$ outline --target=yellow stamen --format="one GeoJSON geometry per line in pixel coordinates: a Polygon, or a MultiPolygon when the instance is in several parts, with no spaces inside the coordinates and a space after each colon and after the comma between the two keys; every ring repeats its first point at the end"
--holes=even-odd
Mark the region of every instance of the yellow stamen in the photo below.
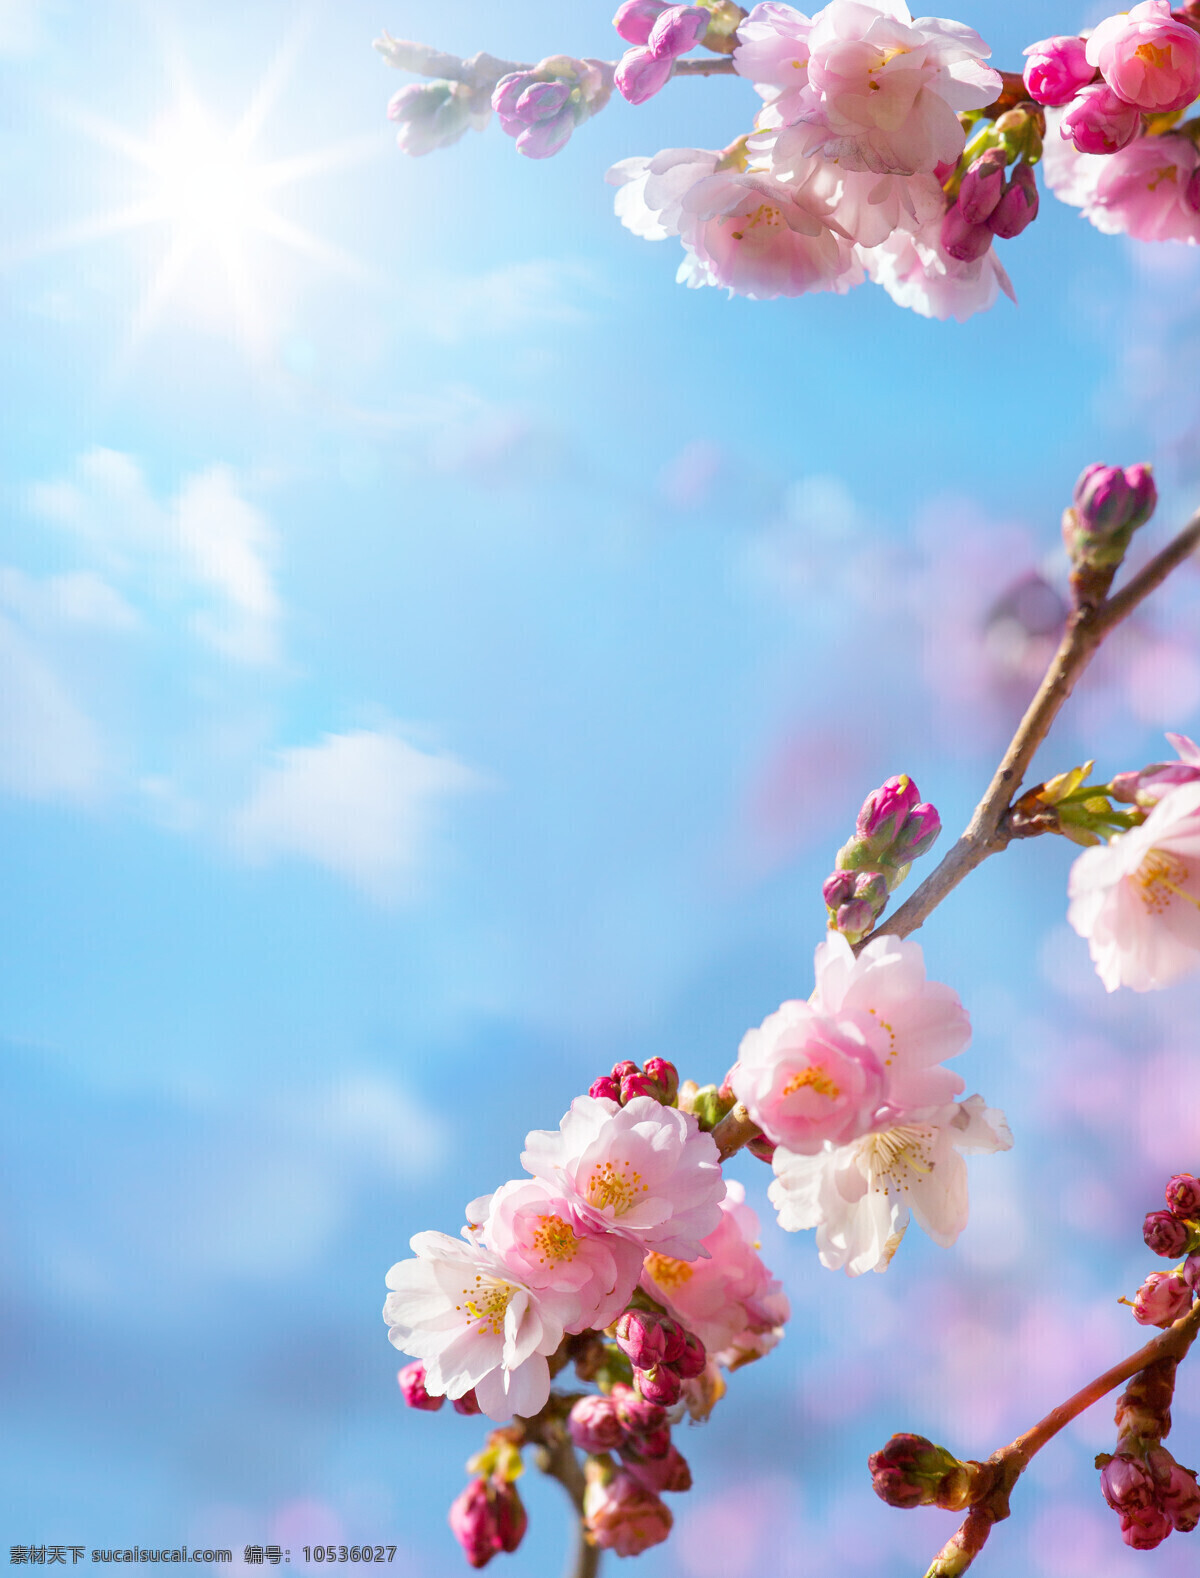
{"type": "Polygon", "coordinates": [[[894,1191],[909,1192],[912,1175],[929,1176],[937,1165],[931,1158],[930,1149],[934,1131],[928,1127],[908,1125],[867,1136],[860,1143],[860,1157],[866,1164],[866,1174],[871,1190],[889,1195],[894,1191]]]}
{"type": "Polygon", "coordinates": [[[532,1247],[538,1254],[539,1262],[544,1265],[549,1261],[556,1264],[575,1259],[578,1247],[578,1239],[571,1225],[558,1216],[549,1215],[539,1218],[539,1225],[532,1235],[532,1247]]]}
{"type": "Polygon", "coordinates": [[[637,1202],[637,1196],[648,1191],[648,1186],[642,1183],[641,1175],[626,1162],[604,1162],[594,1167],[588,1179],[584,1194],[589,1204],[598,1209],[612,1207],[615,1215],[620,1216],[629,1211],[637,1202]]]}
{"type": "Polygon", "coordinates": [[[782,1088],[782,1096],[788,1096],[803,1088],[811,1088],[817,1095],[824,1096],[831,1100],[836,1100],[840,1095],[840,1088],[820,1066],[813,1066],[791,1077],[782,1088]]]}
{"type": "Polygon", "coordinates": [[[1190,876],[1190,868],[1179,856],[1160,849],[1153,849],[1145,856],[1131,879],[1139,890],[1144,907],[1152,914],[1161,914],[1169,907],[1174,896],[1200,908],[1200,900],[1181,886],[1190,876]]]}
{"type": "Polygon", "coordinates": [[[645,1272],[661,1287],[669,1291],[673,1291],[690,1280],[694,1271],[693,1266],[683,1261],[652,1252],[647,1255],[644,1265],[645,1272]]]}
{"type": "Polygon", "coordinates": [[[463,1303],[455,1306],[456,1310],[465,1310],[473,1320],[478,1322],[478,1329],[481,1334],[488,1331],[498,1336],[503,1334],[505,1316],[508,1306],[517,1290],[514,1286],[503,1282],[491,1281],[485,1287],[478,1275],[475,1280],[478,1285],[473,1289],[465,1288],[462,1293],[463,1303]]]}

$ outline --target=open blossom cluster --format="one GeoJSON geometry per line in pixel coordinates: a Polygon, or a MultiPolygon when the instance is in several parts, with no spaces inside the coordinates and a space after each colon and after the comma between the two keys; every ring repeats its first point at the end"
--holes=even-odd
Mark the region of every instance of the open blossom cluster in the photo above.
{"type": "Polygon", "coordinates": [[[834,935],[816,950],[816,987],[809,1001],[789,1001],[744,1038],[728,1082],[774,1146],[771,1197],[785,1229],[813,1228],[823,1264],[855,1274],[886,1269],[912,1217],[941,1245],[953,1244],[967,1221],[967,1188],[962,1152],[1006,1150],[1013,1142],[1003,1115],[976,1096],[960,1102],[963,1081],[943,1064],[969,1041],[969,1017],[950,987],[927,980],[920,945],[886,936],[871,940],[857,957],[845,937],[834,935]]]}

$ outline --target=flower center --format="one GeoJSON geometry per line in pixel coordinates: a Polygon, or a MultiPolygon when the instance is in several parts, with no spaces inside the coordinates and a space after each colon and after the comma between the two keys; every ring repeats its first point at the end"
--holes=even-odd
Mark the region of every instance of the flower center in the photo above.
{"type": "Polygon", "coordinates": [[[831,1100],[836,1100],[840,1095],[840,1088],[829,1076],[823,1068],[818,1065],[808,1068],[790,1078],[783,1087],[782,1096],[788,1096],[803,1088],[810,1088],[818,1095],[826,1097],[831,1100]]]}
{"type": "Polygon", "coordinates": [[[894,1030],[890,1023],[882,1019],[875,1008],[871,1007],[867,1011],[876,1018],[878,1024],[887,1033],[889,1040],[889,1047],[888,1054],[885,1060],[885,1066],[889,1066],[896,1056],[896,1038],[894,1030]]]}
{"type": "Polygon", "coordinates": [[[867,1136],[859,1143],[858,1160],[872,1191],[890,1195],[893,1191],[907,1192],[915,1175],[929,1176],[936,1165],[931,1156],[932,1129],[926,1126],[905,1125],[867,1136]]]}
{"type": "Polygon", "coordinates": [[[508,1306],[517,1290],[513,1285],[476,1275],[474,1288],[464,1288],[461,1295],[463,1302],[455,1306],[457,1311],[466,1311],[472,1321],[478,1322],[477,1330],[481,1335],[488,1332],[498,1336],[503,1334],[504,1320],[508,1306]]]}
{"type": "Polygon", "coordinates": [[[571,1225],[558,1216],[548,1215],[540,1217],[538,1225],[531,1236],[531,1247],[537,1255],[540,1264],[545,1265],[548,1261],[555,1264],[574,1259],[578,1249],[578,1240],[571,1225]]]}
{"type": "Polygon", "coordinates": [[[636,1204],[638,1194],[648,1192],[648,1186],[642,1183],[641,1176],[630,1163],[605,1161],[592,1168],[584,1194],[589,1204],[598,1209],[612,1208],[616,1216],[624,1215],[636,1204]]]}
{"type": "Polygon", "coordinates": [[[775,204],[763,203],[751,214],[745,218],[741,229],[731,233],[733,239],[740,241],[744,239],[747,233],[760,225],[779,227],[782,223],[781,211],[775,204]]]}
{"type": "Polygon", "coordinates": [[[669,1291],[674,1291],[689,1281],[693,1275],[694,1268],[686,1262],[653,1252],[648,1254],[644,1263],[644,1269],[651,1279],[661,1287],[669,1291]]]}
{"type": "Polygon", "coordinates": [[[1184,890],[1182,885],[1190,875],[1189,867],[1179,856],[1160,849],[1151,849],[1143,859],[1132,878],[1138,889],[1143,905],[1150,914],[1160,914],[1169,907],[1174,897],[1178,897],[1200,908],[1200,900],[1184,890]]]}
{"type": "Polygon", "coordinates": [[[1171,65],[1172,58],[1170,46],[1157,46],[1152,43],[1146,42],[1138,46],[1134,52],[1137,58],[1153,69],[1164,70],[1171,65]]]}

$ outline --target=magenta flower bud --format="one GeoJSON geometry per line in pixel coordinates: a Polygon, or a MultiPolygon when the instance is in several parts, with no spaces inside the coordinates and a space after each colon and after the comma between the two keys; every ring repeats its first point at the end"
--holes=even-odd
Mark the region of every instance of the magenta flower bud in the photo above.
{"type": "Polygon", "coordinates": [[[655,1080],[641,1070],[623,1078],[620,1085],[620,1098],[623,1105],[636,1097],[647,1096],[657,1101],[661,1099],[661,1088],[655,1080]]]}
{"type": "Polygon", "coordinates": [[[1150,467],[1144,463],[1125,468],[1093,463],[1081,474],[1075,486],[1073,501],[1079,527],[1091,536],[1107,538],[1134,531],[1150,519],[1157,504],[1157,492],[1150,467]]]}
{"type": "Polygon", "coordinates": [[[839,907],[835,919],[835,929],[856,942],[873,928],[876,912],[867,900],[853,900],[839,907]]]}
{"type": "Polygon", "coordinates": [[[960,207],[956,203],[948,209],[943,220],[940,235],[942,248],[950,257],[961,262],[971,262],[983,257],[992,244],[993,236],[991,231],[985,224],[970,224],[965,218],[960,207]]]}
{"type": "Polygon", "coordinates": [[[620,37],[628,43],[635,45],[645,45],[658,18],[668,7],[667,0],[627,0],[619,7],[613,19],[613,25],[620,37]]]}
{"type": "Polygon", "coordinates": [[[1069,102],[1078,90],[1092,81],[1097,71],[1086,59],[1086,41],[1078,37],[1055,36],[1029,46],[1023,53],[1029,58],[1024,74],[1024,81],[1032,99],[1045,106],[1060,106],[1069,102]]]}
{"type": "Polygon", "coordinates": [[[398,1372],[397,1380],[405,1402],[409,1407],[426,1411],[435,1411],[441,1408],[446,1400],[444,1395],[432,1395],[426,1390],[425,1383],[426,1372],[424,1364],[418,1361],[404,1367],[398,1372]]]}
{"type": "Polygon", "coordinates": [[[831,909],[837,909],[853,899],[856,873],[848,871],[835,871],[823,882],[822,893],[825,903],[831,909]]]}
{"type": "Polygon", "coordinates": [[[598,1465],[588,1465],[588,1484],[584,1496],[585,1523],[591,1541],[599,1547],[614,1549],[619,1556],[636,1555],[668,1538],[673,1521],[670,1511],[658,1496],[641,1484],[626,1470],[605,1473],[598,1465]]]}
{"type": "Polygon", "coordinates": [[[689,1334],[679,1323],[670,1317],[663,1316],[661,1320],[664,1342],[663,1362],[673,1366],[679,1361],[685,1351],[689,1334]]]}
{"type": "Polygon", "coordinates": [[[621,1098],[621,1087],[619,1081],[609,1076],[602,1076],[591,1084],[588,1091],[589,1097],[611,1099],[619,1102],[621,1098]]]}
{"type": "Polygon", "coordinates": [[[685,1335],[685,1346],[682,1353],[674,1360],[674,1366],[684,1380],[694,1379],[704,1371],[707,1361],[705,1345],[693,1334],[688,1331],[685,1335]]]}
{"type": "Polygon", "coordinates": [[[857,817],[856,830],[859,838],[870,845],[873,850],[886,852],[909,814],[920,801],[919,791],[907,774],[901,774],[888,779],[882,786],[871,793],[864,802],[857,817]]]}
{"type": "Polygon", "coordinates": [[[647,1436],[662,1429],[666,1423],[666,1411],[662,1406],[645,1401],[632,1387],[619,1383],[612,1387],[610,1397],[623,1427],[632,1436],[647,1436]]]}
{"type": "Polygon", "coordinates": [[[612,1078],[619,1083],[627,1077],[640,1072],[638,1065],[630,1060],[624,1060],[614,1065],[611,1072],[612,1078]]]}
{"type": "Polygon", "coordinates": [[[1102,81],[1081,90],[1063,116],[1060,128],[1063,138],[1073,142],[1079,152],[1097,154],[1113,154],[1129,144],[1140,134],[1141,116],[1137,108],[1121,99],[1102,81]]]}
{"type": "Polygon", "coordinates": [[[571,94],[572,88],[569,83],[561,80],[532,82],[519,96],[511,113],[526,124],[531,125],[551,119],[558,114],[571,94]]]}
{"type": "Polygon", "coordinates": [[[1132,1306],[1134,1317],[1140,1324],[1167,1327],[1190,1309],[1192,1302],[1192,1290],[1182,1276],[1177,1273],[1154,1272],[1149,1274],[1135,1295],[1132,1306]]]}
{"type": "Polygon", "coordinates": [[[968,224],[975,225],[985,223],[999,202],[1004,190],[1008,160],[1007,151],[1002,148],[991,148],[974,160],[963,177],[958,194],[958,204],[962,217],[968,224]]]}
{"type": "Polygon", "coordinates": [[[774,1154],[777,1148],[777,1142],[771,1141],[763,1134],[748,1142],[747,1149],[760,1160],[772,1164],[774,1154]]]}
{"type": "Polygon", "coordinates": [[[645,1460],[623,1451],[620,1455],[628,1473],[647,1489],[656,1493],[671,1492],[683,1492],[692,1488],[692,1477],[689,1465],[675,1446],[671,1445],[667,1453],[659,1457],[645,1460]]]}
{"type": "Polygon", "coordinates": [[[1145,1243],[1153,1252],[1166,1258],[1178,1259],[1188,1251],[1190,1233],[1185,1221],[1170,1211],[1155,1211],[1145,1217],[1143,1231],[1145,1243]]]}
{"type": "Polygon", "coordinates": [[[1115,1511],[1123,1513],[1153,1506],[1156,1500],[1156,1491],[1153,1477],[1147,1465],[1141,1458],[1122,1451],[1112,1456],[1101,1470],[1100,1485],[1107,1504],[1115,1511]]]}
{"type": "Polygon", "coordinates": [[[1171,1524],[1167,1515],[1156,1506],[1150,1506],[1121,1514],[1120,1524],[1122,1536],[1126,1544],[1137,1550],[1150,1550],[1160,1544],[1171,1532],[1171,1524]]]}
{"type": "Polygon", "coordinates": [[[883,1449],[871,1454],[868,1464],[876,1494],[891,1506],[905,1508],[936,1503],[940,1487],[947,1475],[961,1469],[959,1462],[943,1448],[935,1445],[926,1438],[909,1433],[894,1434],[883,1449]]]}
{"type": "Polygon", "coordinates": [[[668,1105],[674,1102],[678,1094],[679,1078],[677,1069],[673,1063],[661,1058],[651,1058],[644,1064],[644,1072],[658,1084],[664,1093],[662,1099],[668,1105]]]}
{"type": "Polygon", "coordinates": [[[1016,166],[1000,200],[987,222],[993,234],[1001,239],[1014,239],[1037,217],[1040,200],[1033,168],[1025,161],[1016,166]]]}
{"type": "Polygon", "coordinates": [[[1190,1174],[1179,1174],[1173,1176],[1168,1182],[1165,1189],[1166,1204],[1173,1213],[1184,1218],[1200,1218],[1200,1179],[1190,1174]]]}
{"type": "Polygon", "coordinates": [[[667,1335],[663,1319],[651,1312],[629,1308],[619,1318],[615,1327],[615,1337],[618,1345],[636,1369],[649,1370],[663,1361],[667,1347],[667,1335]]]}
{"type": "Polygon", "coordinates": [[[1160,1491],[1159,1502],[1177,1532],[1192,1532],[1200,1522],[1200,1495],[1195,1472],[1173,1462],[1168,1487],[1160,1491]]]}
{"type": "Polygon", "coordinates": [[[703,37],[712,21],[711,13],[700,6],[672,5],[662,12],[656,21],[647,41],[647,46],[655,56],[672,60],[696,47],[703,37]]]}
{"type": "Polygon", "coordinates": [[[1193,1293],[1200,1293],[1200,1252],[1194,1252],[1188,1256],[1182,1269],[1182,1277],[1193,1293]]]}
{"type": "Polygon", "coordinates": [[[636,47],[626,52],[617,66],[614,75],[614,83],[618,90],[629,103],[640,106],[660,91],[672,74],[674,57],[658,57],[645,47],[636,47]]]}
{"type": "Polygon", "coordinates": [[[500,1547],[506,1553],[512,1553],[517,1550],[527,1530],[528,1524],[527,1514],[515,1486],[507,1482],[492,1481],[496,1493],[495,1514],[500,1547]]]}
{"type": "MultiPolygon", "coordinates": [[[[889,862],[898,865],[908,864],[928,851],[941,833],[942,826],[939,813],[932,804],[923,803],[916,806],[909,815],[888,852],[889,862]]],[[[860,886],[859,896],[874,897],[874,893],[860,886]]],[[[886,898],[886,886],[883,897],[886,898]]]]}
{"type": "Polygon", "coordinates": [[[657,1367],[648,1369],[634,1368],[634,1380],[642,1396],[648,1401],[668,1407],[673,1406],[680,1398],[682,1387],[681,1377],[673,1367],[661,1362],[657,1367]]]}
{"type": "Polygon", "coordinates": [[[450,1526],[472,1568],[482,1568],[499,1551],[513,1552],[518,1547],[527,1527],[527,1516],[516,1490],[508,1483],[474,1479],[452,1504],[449,1513],[450,1526]]]}
{"type": "Polygon", "coordinates": [[[473,1387],[460,1398],[453,1400],[453,1407],[456,1413],[466,1416],[475,1416],[480,1414],[482,1410],[473,1387]]]}
{"type": "MultiPolygon", "coordinates": [[[[635,1450],[640,1459],[652,1459],[664,1457],[671,1450],[671,1431],[669,1425],[665,1424],[660,1428],[636,1435],[628,1442],[626,1451],[635,1450]]],[[[659,1405],[644,1403],[645,1408],[657,1407],[665,1417],[666,1410],[659,1405]]]]}
{"type": "Polygon", "coordinates": [[[568,1429],[575,1446],[590,1454],[614,1451],[624,1443],[626,1432],[617,1405],[608,1397],[589,1395],[580,1399],[574,1404],[568,1417],[568,1429]]]}

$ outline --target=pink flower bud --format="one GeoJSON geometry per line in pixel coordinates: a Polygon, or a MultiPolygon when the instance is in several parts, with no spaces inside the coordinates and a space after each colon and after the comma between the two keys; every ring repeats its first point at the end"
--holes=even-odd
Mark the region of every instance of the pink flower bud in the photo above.
{"type": "Polygon", "coordinates": [[[1179,1174],[1173,1176],[1168,1182],[1165,1189],[1166,1204],[1173,1213],[1184,1218],[1200,1218],[1200,1179],[1190,1174],[1179,1174]]]}
{"type": "Polygon", "coordinates": [[[942,826],[939,813],[933,805],[921,802],[910,813],[888,852],[889,862],[898,865],[908,864],[928,851],[940,834],[942,826]]]}
{"type": "Polygon", "coordinates": [[[623,1427],[632,1436],[643,1436],[659,1431],[666,1423],[666,1411],[662,1406],[645,1401],[632,1387],[618,1383],[612,1387],[610,1397],[623,1427]]]}
{"type": "Polygon", "coordinates": [[[871,930],[874,924],[876,912],[872,905],[866,900],[852,900],[838,908],[835,918],[835,929],[854,941],[858,940],[871,930]]]}
{"type": "Polygon", "coordinates": [[[1004,190],[1008,160],[1007,151],[1002,148],[991,148],[980,155],[968,168],[961,183],[958,196],[958,206],[965,221],[973,225],[985,223],[999,202],[1004,190]]]}
{"type": "Polygon", "coordinates": [[[1141,463],[1125,469],[1093,463],[1082,473],[1075,486],[1073,501],[1079,527],[1094,537],[1110,537],[1135,530],[1149,519],[1157,505],[1157,493],[1150,467],[1141,463]]]}
{"type": "Polygon", "coordinates": [[[661,1096],[661,1089],[656,1081],[647,1074],[640,1070],[622,1079],[620,1087],[620,1098],[623,1105],[636,1097],[646,1096],[658,1101],[661,1096]]]}
{"type": "Polygon", "coordinates": [[[1093,30],[1086,45],[1087,60],[1099,69],[1108,87],[1125,102],[1149,113],[1170,112],[1188,107],[1200,91],[1200,37],[1185,23],[1172,18],[1169,0],[1144,0],[1128,12],[1108,17],[1093,30]]]}
{"type": "Polygon", "coordinates": [[[656,22],[661,14],[668,9],[667,0],[626,0],[619,7],[613,19],[613,25],[620,37],[628,43],[636,45],[645,45],[656,22]]]}
{"type": "Polygon", "coordinates": [[[1192,1532],[1200,1523],[1200,1495],[1195,1472],[1175,1463],[1171,1467],[1170,1481],[1166,1489],[1160,1492],[1160,1503],[1175,1530],[1181,1532],[1192,1532]]]}
{"type": "Polygon", "coordinates": [[[683,1380],[694,1379],[704,1371],[707,1361],[706,1351],[702,1342],[690,1332],[685,1334],[685,1346],[683,1351],[674,1361],[674,1365],[683,1380]]]}
{"type": "Polygon", "coordinates": [[[1127,1452],[1119,1452],[1110,1458],[1101,1471],[1100,1486],[1106,1501],[1113,1510],[1123,1513],[1151,1507],[1156,1503],[1156,1491],[1153,1478],[1144,1460],[1127,1452]]]}
{"type": "Polygon", "coordinates": [[[988,221],[988,226],[994,235],[1001,239],[1014,239],[1036,218],[1039,208],[1039,195],[1032,166],[1024,161],[1016,166],[1000,200],[988,221]]]}
{"type": "Polygon", "coordinates": [[[882,852],[888,849],[906,818],[920,801],[919,789],[905,773],[888,779],[881,787],[868,795],[858,815],[856,829],[858,836],[873,848],[882,852]]]}
{"type": "Polygon", "coordinates": [[[475,1416],[480,1414],[482,1410],[473,1387],[460,1398],[453,1400],[453,1407],[456,1413],[467,1416],[475,1416]]]}
{"type": "Polygon", "coordinates": [[[614,81],[618,90],[629,103],[636,105],[642,104],[659,92],[671,75],[674,63],[673,56],[657,57],[646,47],[635,47],[625,53],[615,70],[614,81]]]}
{"type": "Polygon", "coordinates": [[[1095,69],[1087,60],[1085,39],[1077,37],[1055,36],[1029,46],[1023,53],[1029,58],[1024,74],[1025,83],[1031,97],[1038,103],[1048,106],[1060,106],[1070,101],[1078,89],[1090,83],[1096,74],[1095,69]]]}
{"type": "Polygon", "coordinates": [[[747,1149],[760,1160],[771,1164],[777,1147],[777,1143],[768,1139],[765,1135],[761,1135],[748,1142],[747,1149]]]}
{"type": "Polygon", "coordinates": [[[1183,1265],[1182,1274],[1185,1281],[1194,1293],[1200,1293],[1200,1253],[1191,1253],[1183,1265]]]}
{"type": "Polygon", "coordinates": [[[1121,1514],[1121,1533],[1126,1544],[1137,1550],[1153,1549],[1171,1533],[1171,1524],[1167,1515],[1156,1506],[1150,1506],[1121,1514]]]}
{"type": "Polygon", "coordinates": [[[651,1058],[644,1064],[644,1072],[658,1084],[664,1093],[662,1099],[666,1105],[673,1103],[677,1096],[679,1084],[679,1074],[674,1064],[662,1058],[651,1058]]]}
{"type": "Polygon", "coordinates": [[[1141,1324],[1167,1327],[1190,1309],[1192,1301],[1192,1290],[1178,1273],[1153,1272],[1149,1274],[1135,1295],[1132,1308],[1135,1319],[1141,1324]]]}
{"type": "MultiPolygon", "coordinates": [[[[669,1425],[665,1424],[659,1428],[637,1435],[631,1439],[627,1446],[627,1450],[635,1450],[640,1459],[663,1458],[671,1449],[671,1430],[669,1425]]],[[[666,1411],[660,1405],[644,1404],[646,1408],[657,1407],[665,1417],[666,1411]]]]}
{"type": "Polygon", "coordinates": [[[700,6],[672,5],[662,12],[655,23],[647,42],[649,48],[656,57],[674,59],[696,47],[712,22],[712,13],[700,6]]]}
{"type": "Polygon", "coordinates": [[[653,1368],[643,1369],[635,1366],[634,1379],[640,1393],[648,1401],[661,1404],[665,1407],[673,1406],[679,1399],[682,1389],[682,1379],[674,1368],[666,1364],[660,1364],[653,1368]]]}
{"type": "Polygon", "coordinates": [[[435,1411],[441,1408],[446,1400],[444,1395],[432,1395],[426,1390],[425,1383],[426,1372],[424,1364],[418,1361],[404,1367],[398,1372],[397,1380],[405,1402],[409,1407],[427,1411],[435,1411]]]}
{"type": "Polygon", "coordinates": [[[601,1473],[590,1473],[584,1497],[585,1526],[593,1542],[602,1548],[615,1550],[620,1557],[636,1555],[668,1538],[673,1520],[670,1511],[657,1495],[642,1485],[626,1470],[619,1470],[606,1480],[601,1473]]]}
{"type": "Polygon", "coordinates": [[[1146,1245],[1155,1253],[1166,1258],[1177,1259],[1187,1252],[1189,1240],[1189,1230],[1184,1220],[1168,1211],[1155,1211],[1145,1216],[1143,1232],[1146,1245]]]}
{"type": "Polygon", "coordinates": [[[451,1505],[449,1516],[450,1526],[472,1568],[482,1568],[499,1551],[513,1552],[518,1547],[527,1527],[527,1516],[515,1488],[506,1482],[477,1478],[471,1482],[451,1505]]]}
{"type": "Polygon", "coordinates": [[[1060,125],[1061,137],[1072,142],[1081,153],[1112,154],[1131,143],[1141,132],[1141,117],[1137,109],[1120,98],[1103,82],[1081,89],[1063,117],[1060,125]]]}
{"type": "Polygon", "coordinates": [[[568,1417],[568,1428],[574,1444],[583,1451],[594,1454],[616,1450],[625,1440],[626,1432],[616,1404],[608,1397],[590,1395],[580,1399],[574,1404],[568,1417]]]}
{"type": "Polygon", "coordinates": [[[965,218],[960,207],[956,203],[948,209],[942,223],[940,238],[943,250],[952,258],[961,262],[973,262],[984,256],[992,245],[993,234],[986,224],[970,224],[965,218]]]}
{"type": "Polygon", "coordinates": [[[667,1453],[657,1458],[642,1460],[623,1451],[620,1455],[628,1473],[647,1489],[656,1493],[673,1492],[684,1492],[691,1489],[693,1481],[689,1465],[675,1446],[671,1445],[667,1453]]]}
{"type": "Polygon", "coordinates": [[[621,1087],[619,1081],[610,1076],[603,1076],[592,1082],[587,1094],[594,1098],[602,1098],[614,1100],[619,1102],[621,1098],[621,1087]]]}
{"type": "Polygon", "coordinates": [[[631,1075],[640,1072],[637,1064],[630,1060],[623,1060],[613,1066],[611,1073],[614,1080],[619,1082],[631,1075]]]}
{"type": "Polygon", "coordinates": [[[823,882],[822,895],[827,906],[832,909],[836,909],[853,899],[856,873],[848,871],[835,871],[823,882]]]}
{"type": "Polygon", "coordinates": [[[667,1332],[662,1318],[650,1312],[637,1309],[628,1309],[619,1318],[615,1327],[615,1337],[618,1345],[635,1368],[648,1370],[661,1363],[665,1356],[667,1345],[667,1332]]]}
{"type": "Polygon", "coordinates": [[[680,1360],[686,1349],[689,1334],[679,1323],[670,1317],[663,1316],[661,1322],[665,1342],[663,1362],[673,1366],[680,1360]]]}
{"type": "Polygon", "coordinates": [[[894,1434],[885,1447],[870,1456],[868,1464],[876,1494],[891,1506],[905,1508],[936,1503],[940,1486],[947,1475],[961,1469],[959,1462],[943,1448],[935,1445],[926,1438],[909,1433],[894,1434]]]}

